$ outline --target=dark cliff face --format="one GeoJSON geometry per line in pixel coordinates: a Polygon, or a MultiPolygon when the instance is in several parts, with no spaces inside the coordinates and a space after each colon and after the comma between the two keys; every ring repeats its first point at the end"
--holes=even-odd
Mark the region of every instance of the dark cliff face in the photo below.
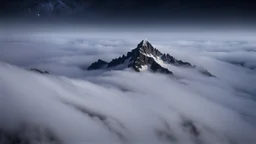
{"type": "Polygon", "coordinates": [[[136,48],[131,51],[126,54],[128,55],[122,55],[121,57],[112,59],[109,63],[105,62],[106,61],[98,60],[98,61],[91,64],[88,68],[88,70],[95,70],[105,68],[109,69],[117,67],[121,65],[123,65],[122,68],[133,68],[135,71],[140,72],[143,66],[147,66],[149,70],[153,72],[157,72],[169,74],[172,74],[172,72],[158,64],[155,59],[156,58],[160,58],[163,54],[158,50],[151,45],[148,41],[144,40],[138,44],[136,48]]]}
{"type": "MultiPolygon", "coordinates": [[[[185,61],[175,59],[174,57],[169,54],[165,54],[161,52],[157,49],[152,46],[148,41],[144,40],[142,40],[137,46],[137,47],[129,52],[125,55],[120,56],[122,57],[112,59],[109,63],[99,59],[98,61],[91,64],[88,68],[88,70],[109,69],[118,69],[131,68],[138,72],[145,71],[143,70],[148,70],[152,72],[155,72],[167,74],[173,74],[171,71],[159,64],[159,60],[167,64],[171,64],[177,66],[187,67],[191,68],[195,68],[197,67],[193,65],[188,62],[183,62],[185,61]]],[[[205,75],[210,76],[214,76],[207,71],[205,70],[203,71],[198,71],[205,75]]]]}
{"type": "Polygon", "coordinates": [[[140,69],[142,69],[142,66],[148,66],[149,69],[153,72],[157,72],[169,74],[172,74],[172,72],[167,69],[163,67],[155,61],[155,59],[151,57],[145,55],[141,53],[140,52],[138,56],[137,56],[132,64],[133,69],[139,72],[140,72],[140,69]]]}
{"type": "Polygon", "coordinates": [[[100,59],[98,61],[91,64],[88,68],[88,70],[94,70],[104,68],[108,63],[100,59]]]}
{"type": "Polygon", "coordinates": [[[118,65],[123,64],[127,59],[127,57],[123,55],[122,57],[116,58],[114,59],[109,63],[107,65],[108,68],[117,66],[118,65]]]}

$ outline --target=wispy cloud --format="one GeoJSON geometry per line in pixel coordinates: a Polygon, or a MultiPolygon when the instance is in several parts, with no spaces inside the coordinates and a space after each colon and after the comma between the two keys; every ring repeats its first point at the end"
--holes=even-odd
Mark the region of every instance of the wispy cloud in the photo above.
{"type": "Polygon", "coordinates": [[[229,60],[239,60],[254,64],[254,42],[250,41],[195,41],[191,40],[183,41],[170,40],[165,42],[152,39],[152,44],[162,51],[167,52],[179,59],[185,60],[202,67],[214,74],[217,78],[206,77],[188,68],[182,68],[170,65],[167,67],[180,79],[160,74],[153,74],[149,72],[138,73],[128,70],[122,71],[88,72],[80,69],[98,59],[110,60],[115,57],[125,53],[131,49],[135,48],[140,39],[120,40],[117,34],[116,39],[55,37],[33,37],[5,39],[1,40],[0,58],[2,62],[0,64],[0,133],[7,132],[13,134],[18,133],[20,137],[32,143],[39,135],[45,138],[40,141],[71,144],[78,143],[172,143],[182,144],[186,143],[225,144],[240,143],[254,144],[256,140],[255,136],[256,130],[256,104],[255,100],[256,92],[256,71],[230,63],[229,60]],[[53,75],[42,75],[22,69],[12,65],[28,68],[33,67],[50,71],[53,75]],[[248,53],[248,46],[252,52],[248,53]],[[20,131],[27,134],[20,135],[20,131]],[[25,129],[20,125],[26,125],[25,129]],[[40,132],[34,130],[40,128],[40,132]]]}

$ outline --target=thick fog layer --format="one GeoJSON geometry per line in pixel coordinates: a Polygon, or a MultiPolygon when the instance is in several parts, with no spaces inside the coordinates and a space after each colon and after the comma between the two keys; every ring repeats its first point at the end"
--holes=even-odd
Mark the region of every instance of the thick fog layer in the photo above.
{"type": "Polygon", "coordinates": [[[94,143],[111,143],[154,144],[163,143],[186,144],[256,144],[256,70],[256,42],[249,40],[212,40],[207,38],[200,40],[185,39],[175,40],[166,38],[162,40],[156,36],[147,40],[161,52],[168,53],[178,59],[186,61],[206,69],[216,77],[207,77],[190,68],[183,68],[171,65],[164,65],[175,74],[174,76],[145,72],[138,73],[128,69],[120,71],[85,71],[90,64],[100,58],[107,61],[122,55],[135,48],[142,38],[138,36],[130,39],[124,39],[119,35],[108,37],[89,38],[90,36],[83,37],[57,36],[48,36],[51,34],[42,36],[10,37],[2,37],[0,43],[0,143],[18,143],[22,140],[26,143],[60,143],[71,144],[94,143]],[[50,75],[44,75],[27,70],[31,68],[36,68],[49,71],[50,75]]]}

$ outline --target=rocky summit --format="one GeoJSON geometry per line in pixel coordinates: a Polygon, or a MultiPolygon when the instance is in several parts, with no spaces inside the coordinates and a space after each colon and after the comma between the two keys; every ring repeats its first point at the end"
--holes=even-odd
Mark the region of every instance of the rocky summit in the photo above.
{"type": "MultiPolygon", "coordinates": [[[[163,64],[173,64],[171,65],[186,67],[195,68],[197,67],[193,65],[188,62],[185,62],[181,60],[178,60],[169,54],[165,54],[161,52],[157,49],[152,46],[147,40],[142,40],[137,46],[137,47],[129,52],[125,55],[120,56],[122,57],[112,59],[109,63],[100,59],[92,64],[86,69],[91,70],[97,70],[101,69],[112,70],[112,69],[119,70],[127,68],[131,68],[138,72],[142,72],[143,71],[148,70],[152,72],[155,72],[167,74],[174,74],[170,70],[164,67],[163,64]]],[[[214,76],[207,71],[207,70],[200,70],[201,73],[208,76],[214,76]]]]}

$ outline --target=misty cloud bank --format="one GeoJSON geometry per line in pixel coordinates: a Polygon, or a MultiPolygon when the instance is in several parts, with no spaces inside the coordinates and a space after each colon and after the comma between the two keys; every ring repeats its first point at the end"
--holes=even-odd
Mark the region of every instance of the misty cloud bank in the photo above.
{"type": "Polygon", "coordinates": [[[69,144],[92,143],[130,143],[134,144],[149,143],[208,144],[254,144],[256,140],[256,74],[255,70],[256,62],[256,42],[249,40],[197,40],[172,40],[148,39],[152,44],[161,51],[183,60],[204,68],[213,74],[216,78],[203,76],[192,69],[166,65],[176,76],[170,76],[159,74],[153,74],[149,72],[137,73],[127,69],[123,71],[102,71],[88,72],[83,69],[99,58],[108,61],[127,52],[135,47],[142,38],[120,39],[120,34],[109,38],[91,38],[87,37],[51,36],[3,37],[0,42],[0,143],[15,143],[21,139],[27,143],[65,143],[69,144]],[[49,71],[51,75],[42,75],[25,69],[36,68],[49,71]]]}

